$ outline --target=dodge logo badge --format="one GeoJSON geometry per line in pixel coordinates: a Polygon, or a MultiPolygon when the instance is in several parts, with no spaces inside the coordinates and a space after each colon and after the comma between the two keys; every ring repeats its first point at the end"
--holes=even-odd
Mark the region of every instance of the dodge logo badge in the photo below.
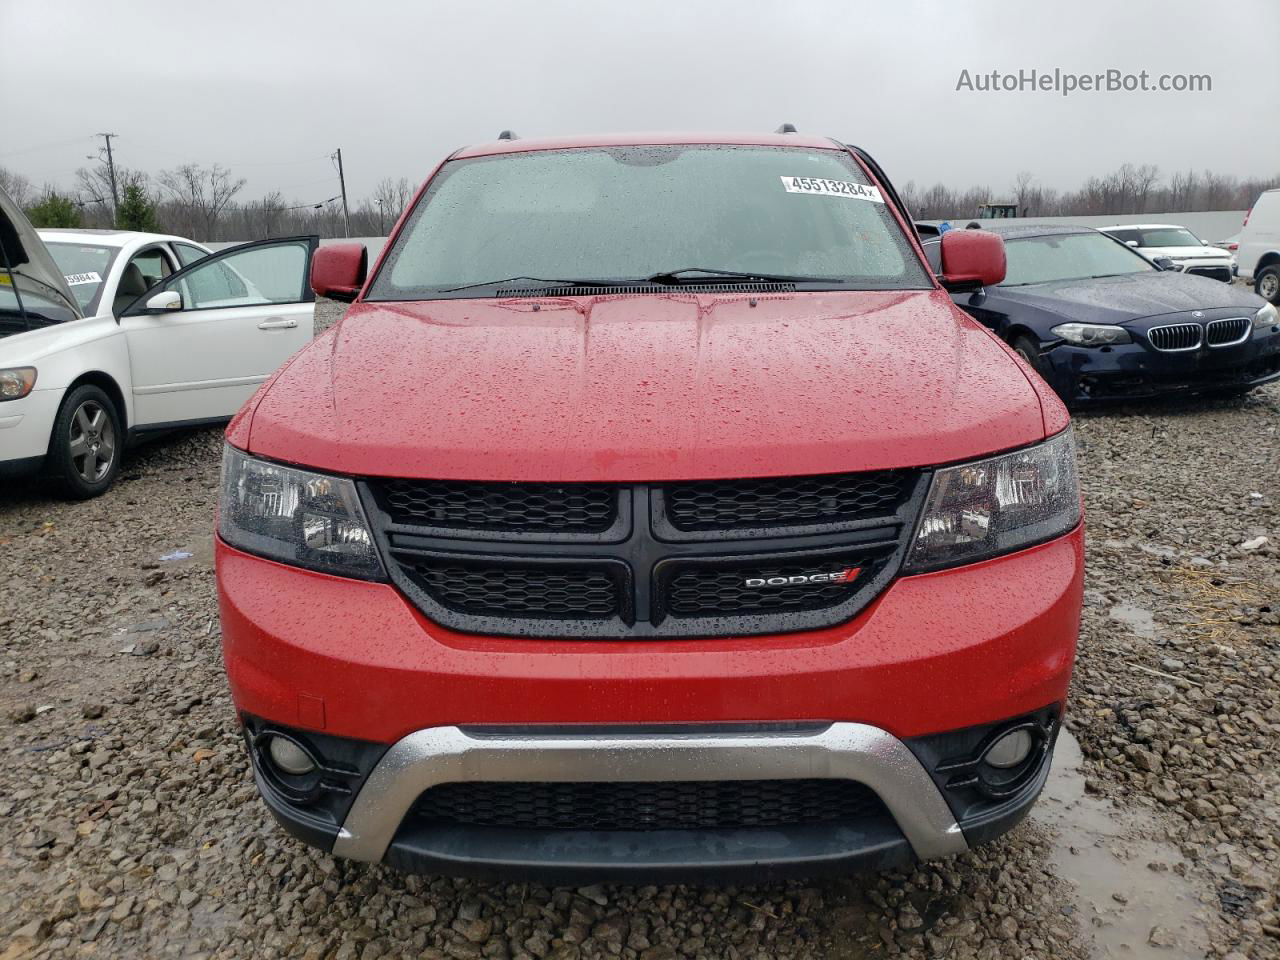
{"type": "Polygon", "coordinates": [[[850,583],[854,581],[860,572],[860,568],[846,568],[836,572],[784,577],[750,578],[745,579],[744,585],[749,588],[778,587],[796,585],[819,585],[829,583],[850,583]]]}

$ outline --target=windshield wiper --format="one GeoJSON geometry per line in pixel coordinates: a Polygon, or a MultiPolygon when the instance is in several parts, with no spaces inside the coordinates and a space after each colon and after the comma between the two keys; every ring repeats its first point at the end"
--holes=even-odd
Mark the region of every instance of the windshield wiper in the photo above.
{"type": "Polygon", "coordinates": [[[656,273],[646,278],[650,282],[673,285],[703,282],[703,277],[723,278],[746,281],[767,282],[831,282],[833,278],[735,271],[723,269],[693,266],[675,270],[656,273]],[[700,277],[686,275],[699,273],[700,277]]]}
{"type": "Polygon", "coordinates": [[[476,282],[439,290],[436,292],[445,293],[455,292],[482,287],[496,287],[519,281],[536,283],[548,286],[593,287],[633,286],[643,281],[634,280],[588,279],[552,279],[529,276],[516,276],[502,279],[491,280],[476,282]]]}

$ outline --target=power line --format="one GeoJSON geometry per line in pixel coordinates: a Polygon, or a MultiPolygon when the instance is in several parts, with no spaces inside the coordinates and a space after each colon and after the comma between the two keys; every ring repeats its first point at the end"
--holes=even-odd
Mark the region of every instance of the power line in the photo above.
{"type": "Polygon", "coordinates": [[[324,205],[335,201],[341,199],[340,194],[315,203],[307,203],[279,208],[283,211],[302,209],[321,209],[324,205]]]}
{"type": "Polygon", "coordinates": [[[31,146],[15,150],[7,151],[0,153],[0,157],[8,157],[22,155],[48,149],[52,149],[58,147],[69,146],[76,143],[82,143],[86,137],[82,136],[67,140],[50,142],[31,146]]]}

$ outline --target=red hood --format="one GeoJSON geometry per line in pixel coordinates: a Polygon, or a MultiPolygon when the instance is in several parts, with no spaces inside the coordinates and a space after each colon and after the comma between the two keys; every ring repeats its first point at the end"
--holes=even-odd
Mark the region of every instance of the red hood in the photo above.
{"type": "Polygon", "coordinates": [[[404,304],[356,303],[340,324],[301,353],[263,392],[250,422],[233,427],[232,442],[242,442],[248,425],[251,452],[343,473],[509,481],[642,481],[840,472],[956,461],[1037,441],[1047,435],[1040,399],[1012,355],[938,291],[809,293],[758,297],[679,294],[531,300],[451,300],[404,304]]]}

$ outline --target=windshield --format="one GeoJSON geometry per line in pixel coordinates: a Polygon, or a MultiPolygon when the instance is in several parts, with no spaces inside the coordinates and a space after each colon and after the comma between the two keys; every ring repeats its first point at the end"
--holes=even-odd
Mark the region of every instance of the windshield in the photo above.
{"type": "Polygon", "coordinates": [[[1050,235],[1028,238],[1010,239],[1006,244],[1007,271],[1003,286],[1015,286],[1064,280],[1072,280],[1124,275],[1155,271],[1156,267],[1131,249],[1100,233],[1050,235]]]}
{"type": "Polygon", "coordinates": [[[55,262],[65,277],[84,314],[89,317],[95,313],[101,295],[103,283],[118,252],[117,248],[95,245],[45,241],[46,245],[55,262]]]}
{"type": "MultiPolygon", "coordinates": [[[[929,288],[932,283],[887,204],[848,155],[837,150],[711,145],[674,146],[664,145],[524,152],[448,162],[412,213],[370,289],[370,300],[430,299],[466,285],[489,285],[510,278],[568,281],[637,280],[692,268],[803,279],[799,286],[820,289],[929,288]]],[[[691,272],[680,279],[704,282],[721,278],[691,272]]],[[[484,295],[475,288],[456,295],[484,295]]]]}
{"type": "Polygon", "coordinates": [[[1200,247],[1206,245],[1188,230],[1181,227],[1162,227],[1158,228],[1130,228],[1105,231],[1112,236],[1125,243],[1133,242],[1144,248],[1167,247],[1200,247]]]}

